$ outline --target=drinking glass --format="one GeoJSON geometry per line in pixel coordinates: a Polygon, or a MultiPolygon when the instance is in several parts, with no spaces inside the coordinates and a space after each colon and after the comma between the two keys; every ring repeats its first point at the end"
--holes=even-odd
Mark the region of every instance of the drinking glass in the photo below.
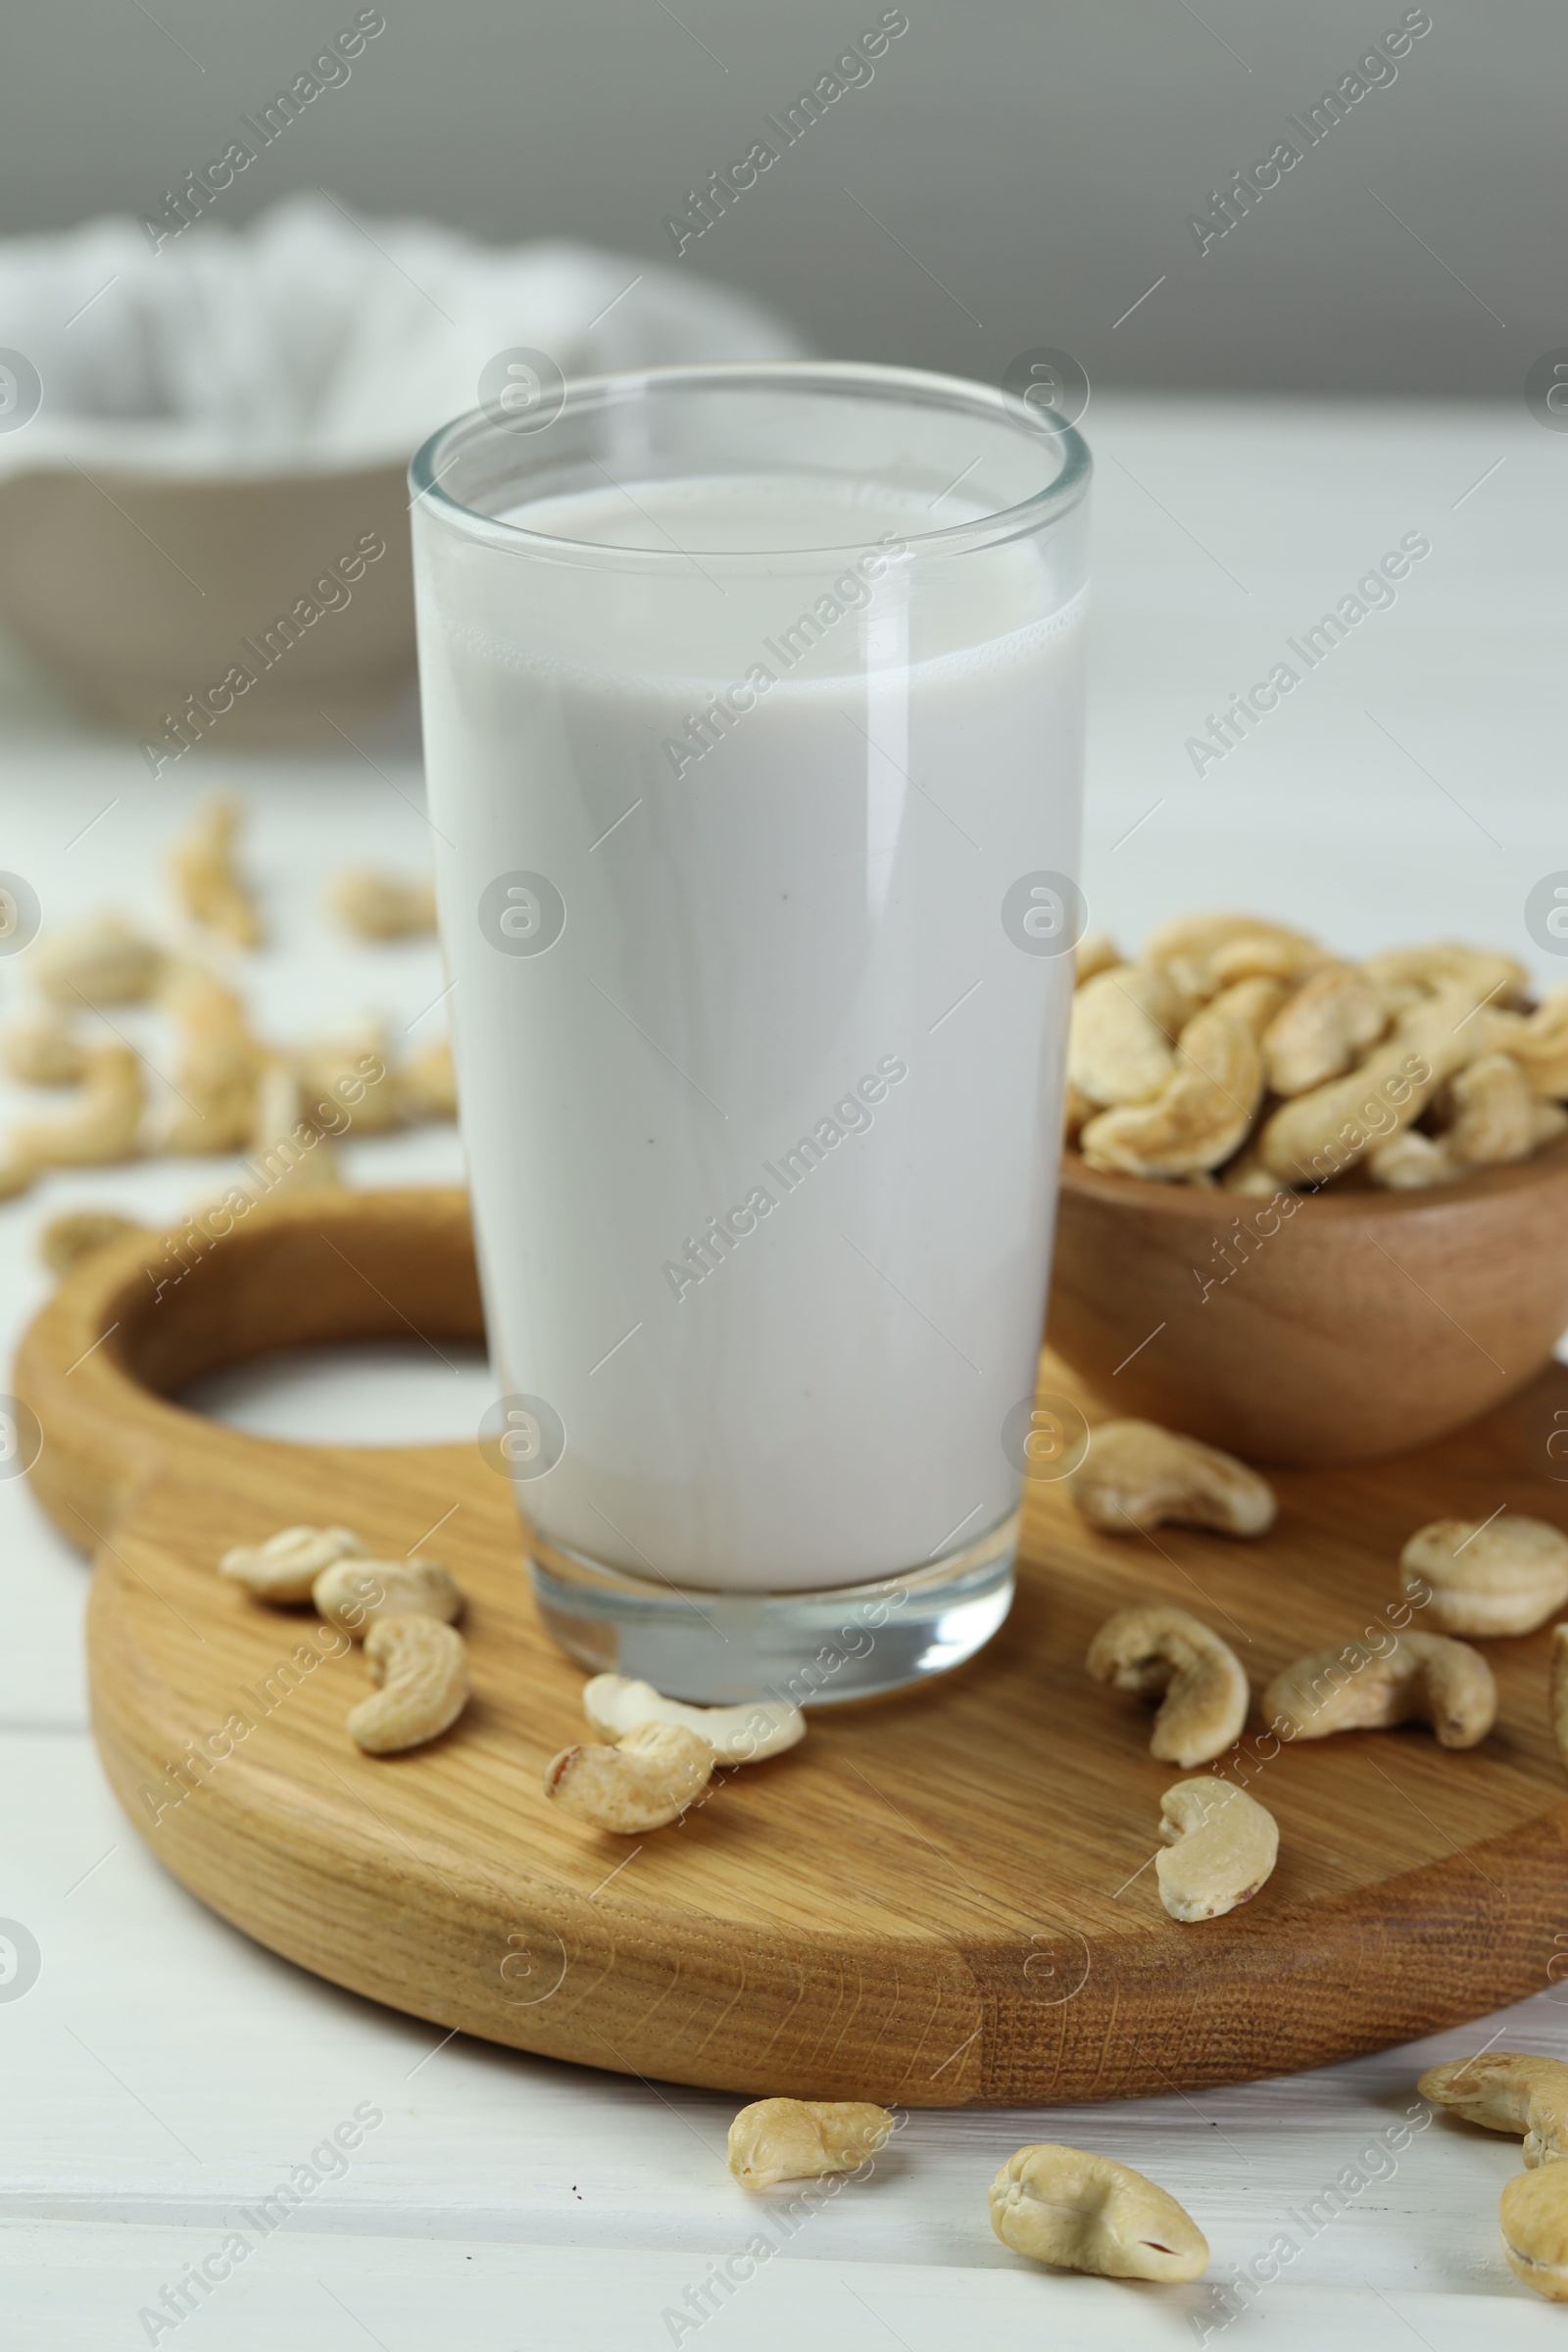
{"type": "Polygon", "coordinates": [[[1075,430],[1011,392],[898,368],[789,363],[668,369],[558,384],[532,369],[428,441],[411,469],[426,762],[460,1102],[492,1357],[502,1392],[480,1431],[487,1459],[514,1483],[540,1609],[571,1655],[695,1700],[856,1698],[953,1667],[990,1638],[1009,1607],[1021,1490],[1043,1451],[1034,1393],[1054,1209],[1078,890],[1088,452],[1075,430]]]}

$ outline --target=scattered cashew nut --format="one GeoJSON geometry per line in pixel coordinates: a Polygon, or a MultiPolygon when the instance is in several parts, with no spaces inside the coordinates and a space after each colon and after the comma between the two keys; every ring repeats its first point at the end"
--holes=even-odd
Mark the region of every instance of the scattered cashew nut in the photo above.
{"type": "Polygon", "coordinates": [[[402,1114],[397,1082],[391,1069],[385,1023],[368,1016],[340,1032],[312,1041],[297,1057],[297,1072],[305,1094],[305,1114],[330,1131],[348,1124],[362,1137],[383,1133],[400,1125],[402,1114]],[[325,1116],[330,1103],[333,1116],[325,1116]]]}
{"type": "Polygon", "coordinates": [[[336,1184],[339,1180],[336,1152],[314,1120],[303,1117],[301,1088],[293,1068],[278,1055],[264,1056],[256,1092],[250,1144],[249,1170],[241,1188],[254,1200],[269,1198],[282,1186],[293,1190],[336,1184]]]}
{"type": "Polygon", "coordinates": [[[262,925],[251,891],[237,869],[233,852],[243,813],[236,800],[220,796],[207,801],[194,814],[185,832],[176,838],[168,854],[170,874],[182,906],[193,921],[224,935],[240,948],[255,948],[262,939],[262,925]]]}
{"type": "Polygon", "coordinates": [[[1107,2157],[1055,2143],[1040,2143],[1019,2148],[999,2171],[988,2191],[991,2219],[997,2236],[1013,2251],[1055,2268],[1113,2278],[1137,2278],[1174,2283],[1198,2278],[1208,2264],[1209,2248],[1200,2230],[1178,2201],[1138,2172],[1107,2157]]]}
{"type": "Polygon", "coordinates": [[[353,867],[334,877],[329,900],[338,917],[347,929],[365,940],[389,941],[432,932],[436,926],[435,887],[427,880],[412,880],[376,869],[353,867]]]}
{"type": "Polygon", "coordinates": [[[607,1673],[591,1678],[583,1691],[584,1710],[591,1727],[603,1739],[614,1744],[640,1725],[651,1722],[679,1724],[698,1735],[711,1747],[719,1765],[738,1765],[765,1759],[796,1745],[805,1736],[808,1722],[802,1709],[784,1701],[754,1700],[729,1706],[698,1706],[663,1696],[651,1684],[607,1673]]]}
{"type": "Polygon", "coordinates": [[[456,1087],[452,1046],[447,1038],[438,1039],[409,1057],[396,1072],[397,1099],[403,1114],[412,1119],[451,1119],[457,1115],[456,1087]]]}
{"type": "Polygon", "coordinates": [[[1418,2093],[1435,2104],[1452,2110],[1465,2121],[1497,2132],[1523,2137],[1523,2163],[1531,2169],[1568,2157],[1568,2064],[1548,2057],[1487,2051],[1465,2060],[1445,2062],[1426,2070],[1417,2081],[1418,2093]]]}
{"type": "Polygon", "coordinates": [[[85,1050],[61,1006],[47,1005],[11,1023],[0,1038],[0,1050],[7,1072],[20,1082],[34,1086],[55,1087],[79,1083],[85,1072],[85,1050]]]}
{"type": "Polygon", "coordinates": [[[1229,1645],[1192,1614],[1175,1606],[1148,1605],[1119,1610],[1101,1627],[1089,1647],[1086,1664],[1093,1678],[1145,1697],[1160,1697],[1149,1748],[1156,1759],[1189,1768],[1213,1759],[1235,1741],[1245,1724],[1250,1694],[1247,1674],[1229,1645]]]}
{"type": "Polygon", "coordinates": [[[164,1149],[174,1153],[209,1153],[238,1150],[252,1138],[263,1051],[250,1033],[241,1000],[203,967],[191,963],[178,971],[164,994],[181,1041],[173,1083],[175,1098],[163,1138],[164,1149]]]}
{"type": "Polygon", "coordinates": [[[1557,2302],[1568,2301],[1568,2168],[1554,2164],[1519,2174],[1508,2181],[1501,2192],[1499,2214],[1505,2256],[1516,2278],[1543,2297],[1557,2302]]]}
{"type": "Polygon", "coordinates": [[[1069,1480],[1069,1493],[1092,1525],[1110,1533],[1146,1532],[1165,1521],[1207,1527],[1240,1537],[1259,1537],[1272,1525],[1278,1508],[1272,1489],[1262,1477],[1229,1454],[1148,1421],[1129,1418],[1102,1424],[1092,1432],[1088,1454],[1069,1480]]]}
{"type": "Polygon", "coordinates": [[[1291,1739],[1317,1739],[1348,1730],[1392,1728],[1416,1719],[1428,1724],[1444,1747],[1468,1748],[1484,1739],[1494,1721],[1497,1701],[1494,1678],[1485,1659],[1468,1644],[1442,1635],[1408,1631],[1396,1636],[1388,1651],[1375,1652],[1355,1643],[1319,1650],[1296,1661],[1272,1682],[1264,1695],[1263,1710],[1273,1730],[1291,1739]]]}
{"type": "Polygon", "coordinates": [[[346,1721],[350,1736],[365,1752],[377,1755],[398,1752],[427,1742],[446,1731],[462,1712],[469,1695],[467,1653],[463,1638],[452,1626],[425,1614],[380,1615],[370,1626],[364,1643],[365,1659],[381,1690],[353,1708],[346,1721]]]}
{"type": "Polygon", "coordinates": [[[646,1722],[625,1734],[615,1745],[574,1744],[561,1751],[545,1770],[544,1793],[566,1813],[594,1827],[629,1836],[674,1822],[710,1780],[716,1759],[707,1740],[680,1723],[646,1722]]]}
{"type": "Polygon", "coordinates": [[[1279,1832],[1273,1816],[1245,1790],[1212,1775],[1181,1781],[1164,1792],[1158,1834],[1166,1847],[1154,1859],[1161,1902],[1170,1917],[1190,1924],[1225,1915],[1253,1896],[1270,1876],[1278,1857],[1279,1832]]]}
{"type": "Polygon", "coordinates": [[[316,1575],[310,1594],[318,1616],[357,1640],[366,1638],[368,1628],[384,1616],[421,1615],[452,1624],[463,1611],[464,1593],[444,1565],[417,1557],[393,1562],[357,1555],[335,1561],[316,1575]]]}
{"type": "Polygon", "coordinates": [[[727,2159],[730,2171],[748,2188],[760,2189],[781,2181],[853,2172],[881,2150],[896,2126],[891,2112],[869,2102],[819,2102],[773,2096],[748,2105],[736,2115],[728,2132],[727,2159]]]}
{"type": "Polygon", "coordinates": [[[107,913],[44,936],[34,946],[30,959],[31,976],[45,997],[69,1010],[141,1003],[150,998],[163,972],[163,951],[117,915],[107,913]]]}
{"type": "Polygon", "coordinates": [[[1532,1632],[1568,1605],[1568,1535],[1536,1518],[1505,1512],[1482,1523],[1451,1519],[1429,1523],[1410,1538],[1400,1553],[1401,1586],[1406,1595],[1430,1606],[1431,1622],[1446,1634],[1507,1638],[1532,1632]]]}
{"type": "Polygon", "coordinates": [[[242,1583],[259,1598],[280,1605],[311,1600],[315,1582],[322,1571],[341,1559],[367,1556],[367,1547],[357,1535],[346,1528],[298,1525],[283,1529],[258,1546],[231,1546],[219,1561],[220,1573],[242,1583]]]}
{"type": "Polygon", "coordinates": [[[19,1166],[41,1167],[107,1164],[138,1155],[143,1088],[140,1059],[130,1048],[115,1043],[89,1047],[85,1056],[85,1077],[74,1108],[55,1119],[20,1123],[12,1130],[9,1146],[10,1156],[19,1166]]]}

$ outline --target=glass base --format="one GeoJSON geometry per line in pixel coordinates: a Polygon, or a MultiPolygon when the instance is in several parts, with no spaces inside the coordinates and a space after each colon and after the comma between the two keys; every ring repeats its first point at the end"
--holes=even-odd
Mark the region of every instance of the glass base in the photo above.
{"type": "Polygon", "coordinates": [[[762,1696],[807,1705],[854,1700],[908,1687],[958,1666],[980,1649],[1004,1622],[1011,1605],[1019,1516],[1016,1511],[976,1542],[914,1570],[852,1587],[782,1593],[721,1592],[652,1583],[528,1537],[529,1567],[541,1615],[557,1642],[586,1668],[648,1681],[664,1694],[697,1703],[730,1703],[762,1696]]]}

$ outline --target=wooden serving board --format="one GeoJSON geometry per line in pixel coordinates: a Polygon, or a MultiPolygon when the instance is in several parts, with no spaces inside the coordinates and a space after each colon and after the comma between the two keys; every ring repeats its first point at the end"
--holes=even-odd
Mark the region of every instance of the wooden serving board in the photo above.
{"type": "MultiPolygon", "coordinates": [[[[61,1527],[96,1555],[89,1632],[94,1730],[111,1782],[157,1855],[203,1899],[257,1939],[329,1980],[443,2026],[555,2057],[737,2092],[866,2097],[915,2106],[1059,2102],[1233,2082],[1333,2059],[1438,2029],[1543,1986],[1568,1936],[1568,1786],[1547,1730],[1545,1635],[1486,1645],[1502,1692],[1497,1728],[1478,1750],[1447,1754],[1422,1730],[1344,1736],[1243,1765],[1281,1827],[1280,1865],[1256,1901],[1219,1922],[1178,1927],[1160,1909],[1152,1863],[1161,1792],[1179,1774],[1149,1756],[1147,1711],[1087,1680],[1084,1649],[1110,1608],[1148,1598],[1190,1605],[1234,1642],[1258,1690],[1292,1655],[1362,1633],[1396,1598],[1397,1549],[1424,1519],[1510,1507],[1568,1522],[1549,1439],[1568,1422],[1568,1373],[1556,1367],[1494,1417],[1429,1451],[1367,1467],[1280,1473],[1278,1528],[1252,1545],[1177,1528],[1120,1540],[1087,1530],[1058,1484],[1031,1485],[1014,1614],[969,1666],[922,1690],[814,1715],[808,1740],[789,1755],[725,1776],[683,1824],[629,1842],[554,1814],[539,1792],[545,1761],[582,1732],[581,1674],[537,1624],[509,1489],[471,1446],[374,1450],[264,1442],[187,1413],[166,1396],[217,1366],[275,1347],[407,1333],[473,1337],[481,1324],[465,1200],[459,1193],[327,1193],[261,1210],[158,1298],[146,1271],[163,1243],[122,1242],[72,1274],[27,1335],[16,1381],[45,1435],[33,1482],[61,1527]],[[213,1571],[220,1550],[295,1521],[350,1523],[376,1551],[398,1557],[427,1538],[466,1590],[474,1701],[441,1742],[396,1759],[363,1757],[342,1728],[368,1678],[309,1612],[270,1610],[213,1571]],[[227,1752],[178,1778],[170,1770],[204,1745],[227,1752]]],[[[1070,1376],[1047,1355],[1044,1387],[1070,1392],[1070,1376]]]]}

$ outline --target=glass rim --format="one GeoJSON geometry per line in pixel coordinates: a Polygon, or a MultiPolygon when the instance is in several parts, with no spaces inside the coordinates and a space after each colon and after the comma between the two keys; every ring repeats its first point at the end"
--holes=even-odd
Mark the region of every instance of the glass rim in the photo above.
{"type": "MultiPolygon", "coordinates": [[[[906,557],[962,552],[1048,529],[1078,505],[1087,492],[1093,466],[1088,445],[1072,424],[1047,427],[1023,398],[1000,387],[938,372],[861,363],[803,360],[693,364],[567,377],[561,409],[550,422],[631,405],[652,395],[724,389],[777,393],[782,389],[863,398],[900,399],[911,405],[968,414],[1056,447],[1061,460],[1053,480],[1026,499],[966,521],[904,535],[906,557]]],[[[573,563],[661,571],[689,569],[695,556],[715,564],[795,564],[802,558],[834,558],[856,552],[859,539],[809,549],[631,548],[539,532],[484,513],[445,489],[442,478],[460,455],[483,439],[516,440],[481,407],[448,420],[424,441],[408,466],[411,511],[424,504],[443,524],[504,551],[573,563]]]]}

